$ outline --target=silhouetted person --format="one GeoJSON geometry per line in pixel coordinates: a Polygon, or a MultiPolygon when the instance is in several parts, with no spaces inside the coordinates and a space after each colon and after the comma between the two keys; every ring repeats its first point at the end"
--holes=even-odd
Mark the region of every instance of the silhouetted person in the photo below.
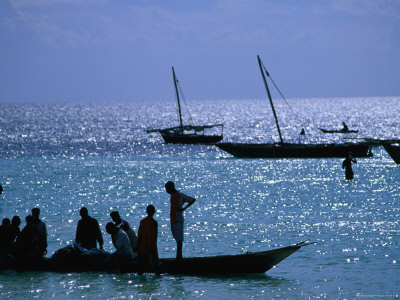
{"type": "Polygon", "coordinates": [[[342,122],[343,127],[341,131],[344,132],[348,132],[349,130],[348,126],[344,123],[346,122],[342,122]]]}
{"type": "Polygon", "coordinates": [[[141,220],[138,232],[138,248],[140,269],[139,270],[139,274],[142,274],[144,270],[149,269],[154,270],[155,274],[159,274],[159,260],[157,244],[158,228],[158,224],[153,217],[155,213],[155,207],[152,205],[148,205],[146,209],[147,217],[141,220]]]}
{"type": "Polygon", "coordinates": [[[12,220],[11,221],[10,229],[11,235],[10,240],[11,238],[11,242],[14,242],[19,235],[20,233],[20,229],[19,227],[21,223],[21,220],[19,216],[13,216],[12,220]]]}
{"type": "Polygon", "coordinates": [[[22,230],[17,239],[16,243],[16,247],[15,254],[18,259],[27,260],[35,258],[41,257],[43,252],[38,242],[37,237],[39,235],[38,231],[37,226],[34,221],[33,215],[29,215],[25,218],[26,224],[22,230]]]}
{"type": "Polygon", "coordinates": [[[127,233],[130,243],[132,250],[135,253],[133,254],[137,253],[137,239],[138,239],[136,234],[127,221],[122,219],[118,211],[111,211],[110,215],[113,221],[116,225],[127,233]]]}
{"type": "Polygon", "coordinates": [[[40,217],[40,209],[36,207],[31,210],[33,219],[33,222],[36,227],[37,231],[37,235],[35,236],[34,237],[34,241],[38,246],[39,251],[41,255],[45,255],[47,252],[47,231],[46,226],[44,222],[40,220],[39,215],[40,217]]]}
{"type": "Polygon", "coordinates": [[[133,258],[133,253],[128,236],[126,233],[112,222],[106,223],[106,230],[111,236],[113,244],[116,249],[116,251],[109,256],[108,261],[112,263],[114,270],[118,270],[119,269],[133,258]]]}
{"type": "Polygon", "coordinates": [[[352,162],[355,163],[357,163],[356,159],[352,156],[351,152],[349,152],[347,156],[343,162],[342,165],[342,169],[345,169],[345,176],[347,180],[352,180],[354,176],[354,174],[352,168],[352,162]]]}
{"type": "Polygon", "coordinates": [[[0,196],[3,192],[3,188],[1,184],[0,185],[0,196]]]}
{"type": "Polygon", "coordinates": [[[0,254],[7,255],[8,255],[10,249],[11,243],[11,223],[9,219],[10,218],[5,218],[2,220],[2,224],[0,226],[0,254]]]}
{"type": "Polygon", "coordinates": [[[93,249],[97,249],[97,241],[101,250],[103,250],[103,239],[101,231],[98,222],[95,218],[89,217],[88,210],[85,206],[80,209],[80,214],[81,218],[78,222],[76,233],[75,242],[82,246],[84,248],[88,250],[93,249]]]}
{"type": "Polygon", "coordinates": [[[176,259],[178,260],[182,259],[182,251],[184,238],[183,234],[184,224],[184,219],[183,212],[189,207],[197,200],[180,192],[175,189],[175,185],[172,181],[168,181],[165,185],[166,192],[171,195],[170,198],[170,213],[171,231],[173,236],[176,241],[177,245],[177,250],[176,259]],[[183,208],[184,203],[188,204],[183,208]]]}

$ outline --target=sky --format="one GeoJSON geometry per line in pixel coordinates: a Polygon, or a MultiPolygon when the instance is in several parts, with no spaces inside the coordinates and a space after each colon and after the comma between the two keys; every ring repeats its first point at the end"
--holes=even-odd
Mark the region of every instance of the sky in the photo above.
{"type": "Polygon", "coordinates": [[[261,99],[266,95],[257,61],[259,54],[273,79],[287,98],[316,98],[400,96],[400,1],[395,0],[172,0],[0,0],[0,103],[35,102],[56,102],[161,101],[174,99],[174,93],[171,69],[173,65],[187,100],[261,99]]]}

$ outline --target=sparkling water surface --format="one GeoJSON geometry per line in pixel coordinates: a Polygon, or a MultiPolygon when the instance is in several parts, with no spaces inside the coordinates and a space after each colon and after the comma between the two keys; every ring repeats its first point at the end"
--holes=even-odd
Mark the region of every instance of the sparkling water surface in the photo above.
{"type": "MultiPolygon", "coordinates": [[[[144,129],[176,126],[175,106],[167,101],[155,103],[49,104],[0,104],[0,181],[5,191],[0,197],[0,217],[26,216],[35,205],[41,208],[41,215],[48,228],[48,256],[73,241],[81,206],[87,206],[91,215],[98,219],[102,229],[106,250],[113,251],[110,237],[104,232],[111,210],[117,210],[136,230],[148,204],[154,204],[157,210],[155,217],[159,223],[158,248],[161,257],[174,257],[176,246],[169,229],[169,198],[163,187],[167,180],[175,181],[178,189],[196,198],[197,202],[186,213],[184,256],[199,256],[234,254],[271,249],[296,243],[308,239],[317,243],[301,249],[265,274],[237,276],[139,276],[135,274],[61,273],[0,271],[0,298],[33,298],[166,299],[192,298],[217,299],[327,298],[331,299],[394,298],[400,295],[399,239],[400,199],[400,169],[381,147],[373,149],[374,157],[358,159],[358,164],[354,165],[355,181],[345,181],[340,159],[236,159],[213,146],[185,145],[165,145],[157,133],[147,134],[144,129]]],[[[301,127],[306,128],[308,142],[345,142],[344,137],[400,138],[400,97],[384,98],[296,99],[288,100],[293,110],[277,100],[276,107],[285,140],[297,143],[301,127]],[[316,127],[340,129],[342,120],[352,129],[360,129],[360,134],[336,135],[322,134],[316,127]]],[[[274,120],[267,100],[227,101],[190,102],[191,117],[196,124],[224,123],[224,141],[257,143],[278,141],[274,120]]]]}

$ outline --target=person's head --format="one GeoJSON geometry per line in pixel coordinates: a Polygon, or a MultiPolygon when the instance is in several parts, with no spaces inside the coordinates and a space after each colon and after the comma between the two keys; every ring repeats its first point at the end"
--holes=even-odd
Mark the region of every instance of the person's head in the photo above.
{"type": "Polygon", "coordinates": [[[113,223],[114,221],[117,225],[121,223],[121,219],[120,215],[118,211],[112,211],[110,214],[111,219],[112,217],[113,223]]]}
{"type": "Polygon", "coordinates": [[[9,223],[11,223],[9,218],[4,218],[2,221],[2,226],[7,226],[11,224],[9,223]]]}
{"type": "Polygon", "coordinates": [[[34,208],[32,208],[31,213],[32,213],[32,217],[35,219],[39,219],[40,213],[40,209],[36,207],[34,208]]]}
{"type": "Polygon", "coordinates": [[[352,153],[350,150],[347,155],[347,159],[348,158],[352,159],[353,158],[352,153]]]}
{"type": "Polygon", "coordinates": [[[154,213],[155,215],[155,211],[156,211],[154,206],[152,205],[148,205],[146,209],[146,213],[151,217],[153,217],[154,213]]]}
{"type": "Polygon", "coordinates": [[[29,215],[25,217],[26,224],[29,225],[33,224],[34,220],[32,215],[29,215]]]}
{"type": "Polygon", "coordinates": [[[172,194],[176,192],[175,186],[174,183],[175,182],[169,181],[165,184],[166,193],[167,192],[168,194],[172,194]]]}
{"type": "Polygon", "coordinates": [[[19,216],[13,216],[13,217],[11,221],[11,222],[13,225],[18,227],[19,225],[20,227],[21,221],[21,220],[19,216]]]}
{"type": "Polygon", "coordinates": [[[111,235],[117,232],[118,231],[118,227],[112,222],[108,222],[106,225],[106,229],[107,233],[111,234],[111,235]]]}
{"type": "Polygon", "coordinates": [[[82,207],[80,210],[80,215],[82,219],[87,218],[88,216],[88,209],[86,207],[82,207]]]}

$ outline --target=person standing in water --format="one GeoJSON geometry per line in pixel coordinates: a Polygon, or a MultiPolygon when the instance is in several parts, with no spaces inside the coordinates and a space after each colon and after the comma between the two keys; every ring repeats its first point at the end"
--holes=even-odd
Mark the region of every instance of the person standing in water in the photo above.
{"type": "Polygon", "coordinates": [[[197,200],[180,192],[175,189],[175,185],[172,181],[168,181],[165,185],[166,192],[171,195],[170,198],[171,207],[170,208],[170,216],[171,228],[172,234],[177,244],[177,250],[176,259],[181,261],[182,257],[183,240],[184,240],[183,234],[184,222],[183,212],[197,200]],[[184,203],[189,203],[184,207],[183,208],[184,203]]]}
{"type": "Polygon", "coordinates": [[[351,152],[350,151],[342,164],[342,169],[345,169],[345,174],[346,180],[352,180],[354,177],[354,173],[352,169],[352,163],[357,163],[356,159],[354,158],[353,157],[351,152]]]}

